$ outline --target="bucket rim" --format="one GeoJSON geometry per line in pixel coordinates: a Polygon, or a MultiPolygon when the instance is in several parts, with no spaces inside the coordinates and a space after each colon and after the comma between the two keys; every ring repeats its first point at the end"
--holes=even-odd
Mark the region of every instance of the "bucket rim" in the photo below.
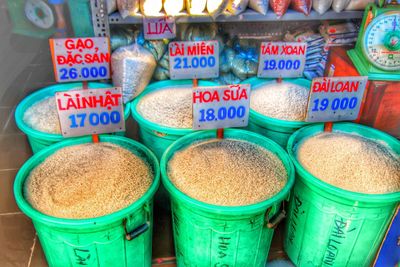
{"type": "MultiPolygon", "coordinates": [[[[266,116],[250,108],[250,117],[257,121],[262,123],[263,126],[268,124],[280,127],[299,128],[311,124],[310,122],[300,121],[290,121],[278,119],[266,116]]],[[[241,82],[241,84],[246,84],[246,83],[251,85],[251,90],[255,89],[259,86],[266,84],[270,84],[276,81],[275,79],[265,78],[252,77],[241,82]]],[[[303,78],[287,78],[282,80],[283,81],[303,86],[309,88],[311,87],[311,82],[303,78]]]]}
{"type": "MultiPolygon", "coordinates": [[[[58,134],[43,132],[32,128],[25,123],[23,119],[26,110],[30,107],[35,103],[53,95],[55,92],[62,91],[67,91],[72,90],[78,87],[82,87],[82,81],[77,83],[69,83],[57,84],[41,88],[32,93],[27,96],[17,105],[14,116],[17,127],[24,133],[29,136],[36,138],[43,139],[50,141],[59,141],[64,139],[63,134],[58,134]]],[[[88,82],[89,86],[93,87],[104,88],[112,87],[112,85],[107,83],[93,82],[88,82]]],[[[124,114],[125,120],[130,117],[130,102],[124,104],[124,114]]]]}
{"type": "Polygon", "coordinates": [[[59,228],[74,229],[79,226],[79,229],[89,229],[110,224],[116,221],[123,219],[149,201],[153,197],[159,186],[160,182],[160,170],[158,161],[155,155],[146,147],[138,142],[128,138],[120,136],[108,135],[99,135],[100,141],[109,142],[119,144],[117,141],[128,143],[136,147],[147,156],[149,160],[148,164],[153,168],[153,182],[144,195],[130,205],[113,213],[97,217],[84,219],[75,219],[61,218],[45,214],[33,208],[23,195],[23,190],[25,182],[30,172],[38,165],[38,161],[42,162],[47,157],[62,148],[92,142],[92,137],[88,136],[65,140],[61,142],[52,145],[41,150],[35,154],[27,161],[23,165],[18,172],[15,179],[13,189],[16,202],[21,211],[34,221],[59,228]]]}
{"type": "Polygon", "coordinates": [[[161,179],[168,192],[175,198],[199,209],[203,211],[225,215],[248,215],[260,212],[265,212],[267,208],[286,199],[290,191],[294,184],[294,180],[295,174],[294,167],[289,157],[283,148],[273,141],[259,134],[244,130],[234,129],[225,129],[225,137],[254,143],[251,141],[257,139],[265,143],[262,147],[268,150],[277,156],[281,161],[284,166],[288,176],[286,184],[280,191],[270,198],[263,201],[248,205],[238,206],[222,206],[213,204],[209,204],[195,199],[189,196],[178,189],[169,178],[167,171],[169,161],[180,145],[185,144],[186,147],[191,144],[193,140],[205,140],[214,138],[218,138],[215,130],[210,130],[193,133],[180,138],[175,142],[169,146],[162,156],[160,165],[161,171],[161,179]]]}
{"type": "MultiPolygon", "coordinates": [[[[192,80],[167,80],[155,82],[147,86],[143,92],[136,98],[131,102],[131,113],[133,118],[138,122],[139,126],[143,127],[162,133],[174,135],[185,135],[196,131],[191,128],[176,128],[164,126],[155,123],[148,120],[141,115],[137,110],[137,106],[142,99],[148,94],[152,93],[159,90],[163,90],[169,87],[187,85],[192,85],[192,80]]],[[[211,81],[203,80],[198,81],[199,86],[218,86],[218,84],[211,81]]]]}
{"type": "MultiPolygon", "coordinates": [[[[330,194],[356,202],[377,203],[388,203],[400,201],[400,191],[383,194],[371,194],[354,192],[334,186],[319,179],[305,169],[297,159],[296,152],[296,148],[297,144],[323,131],[324,127],[323,123],[316,124],[301,128],[290,136],[287,146],[287,151],[295,167],[298,174],[295,176],[304,181],[317,187],[330,194]]],[[[360,132],[367,132],[376,138],[364,137],[369,139],[383,141],[387,144],[389,142],[395,144],[400,148],[400,141],[393,137],[376,129],[354,123],[344,122],[333,123],[333,131],[343,132],[347,133],[360,135],[360,132]]]]}

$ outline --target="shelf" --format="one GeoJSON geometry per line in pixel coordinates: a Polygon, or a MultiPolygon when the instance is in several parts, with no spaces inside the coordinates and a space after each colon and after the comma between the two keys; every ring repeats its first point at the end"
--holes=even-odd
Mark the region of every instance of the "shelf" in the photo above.
{"type": "MultiPolygon", "coordinates": [[[[337,13],[331,10],[320,16],[316,11],[312,11],[310,15],[306,16],[303,14],[292,10],[288,10],[288,11],[282,18],[278,19],[275,14],[271,11],[268,12],[266,16],[251,10],[247,10],[247,11],[237,16],[227,16],[221,15],[214,21],[219,22],[266,22],[293,21],[299,21],[322,20],[336,20],[357,19],[361,19],[363,15],[364,11],[345,11],[337,13]]],[[[118,12],[109,15],[109,24],[142,24],[142,15],[132,17],[128,17],[124,19],[120,16],[118,12]]],[[[177,18],[176,21],[178,23],[202,23],[213,22],[212,18],[208,16],[183,16],[177,18]]]]}

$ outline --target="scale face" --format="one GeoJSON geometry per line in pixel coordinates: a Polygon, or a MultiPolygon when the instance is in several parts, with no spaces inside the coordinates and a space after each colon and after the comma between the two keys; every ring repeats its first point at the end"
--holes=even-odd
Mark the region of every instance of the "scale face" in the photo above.
{"type": "Polygon", "coordinates": [[[388,71],[400,71],[400,12],[392,11],[380,15],[371,22],[366,29],[364,34],[362,46],[364,54],[368,61],[377,68],[388,71]]]}
{"type": "Polygon", "coordinates": [[[400,6],[388,6],[383,8],[379,8],[374,4],[369,4],[366,8],[355,49],[348,51],[349,56],[357,69],[361,76],[368,76],[370,80],[397,81],[400,80],[400,6]]]}

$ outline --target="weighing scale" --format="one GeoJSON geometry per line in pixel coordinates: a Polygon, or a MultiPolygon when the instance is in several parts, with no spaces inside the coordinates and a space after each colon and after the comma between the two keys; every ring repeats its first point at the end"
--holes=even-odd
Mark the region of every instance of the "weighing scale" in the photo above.
{"type": "Polygon", "coordinates": [[[379,7],[374,4],[369,4],[366,8],[355,49],[348,51],[348,54],[361,76],[368,76],[370,80],[395,81],[400,80],[400,6],[390,5],[383,7],[379,7]]]}

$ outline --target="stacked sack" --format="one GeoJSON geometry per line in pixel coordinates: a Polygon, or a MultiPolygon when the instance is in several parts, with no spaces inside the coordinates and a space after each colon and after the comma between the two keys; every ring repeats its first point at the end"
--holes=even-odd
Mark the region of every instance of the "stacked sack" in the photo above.
{"type": "Polygon", "coordinates": [[[324,38],[320,33],[316,33],[311,30],[304,30],[300,31],[297,31],[293,33],[287,33],[285,36],[284,41],[301,42],[307,43],[306,63],[305,65],[304,74],[305,78],[311,80],[314,78],[323,76],[328,56],[328,51],[329,49],[324,38]]]}
{"type": "Polygon", "coordinates": [[[313,0],[312,3],[313,9],[321,15],[331,8],[336,12],[341,12],[344,10],[348,11],[359,10],[364,10],[367,5],[374,2],[374,0],[313,0]]]}

